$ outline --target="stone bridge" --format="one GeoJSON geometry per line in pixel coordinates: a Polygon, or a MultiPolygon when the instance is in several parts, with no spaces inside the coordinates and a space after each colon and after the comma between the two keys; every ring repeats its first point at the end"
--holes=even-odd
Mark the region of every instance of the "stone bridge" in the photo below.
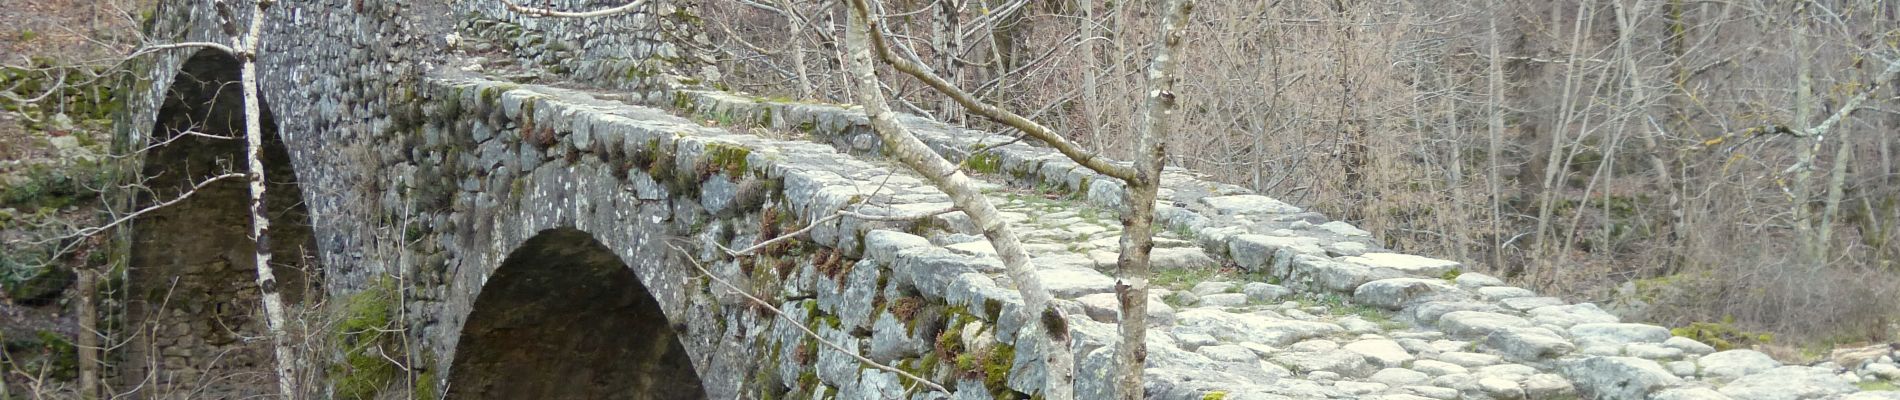
{"type": "MultiPolygon", "coordinates": [[[[853,107],[750,97],[706,88],[715,80],[692,2],[657,2],[645,13],[581,21],[524,19],[485,1],[310,0],[279,3],[265,15],[266,50],[260,55],[273,239],[286,293],[305,309],[313,372],[330,398],[1030,398],[1042,380],[1035,341],[1021,341],[1020,301],[989,247],[960,213],[891,223],[826,217],[843,208],[870,215],[903,215],[947,207],[947,197],[879,154],[881,145],[853,107]],[[801,334],[795,323],[861,355],[946,384],[954,393],[930,393],[894,374],[869,368],[801,334]],[[739,258],[727,254],[814,224],[809,233],[739,258]],[[707,275],[734,284],[784,311],[781,319],[707,275]]],[[[1365,230],[1232,186],[1173,171],[1163,191],[1147,395],[1165,399],[1387,398],[1819,398],[1857,391],[1831,369],[1780,365],[1752,350],[1719,351],[1652,325],[1627,324],[1591,304],[1570,304],[1462,270],[1458,262],[1387,252],[1365,230]]],[[[234,397],[271,392],[267,341],[259,340],[243,185],[232,181],[205,185],[184,201],[139,219],[122,232],[117,259],[127,272],[124,332],[139,344],[114,354],[128,366],[112,372],[122,387],[189,388],[196,397],[234,397]]],[[[904,121],[931,146],[976,173],[1026,241],[1042,277],[1071,312],[1081,398],[1107,398],[1117,316],[1111,292],[1121,187],[1046,149],[917,117],[904,121]]],[[[230,170],[241,146],[209,136],[242,136],[237,59],[214,51],[177,49],[140,61],[115,144],[150,189],[124,194],[122,208],[172,199],[205,177],[230,170]]],[[[229,41],[212,2],[166,0],[148,27],[156,40],[229,41]]],[[[557,8],[611,7],[607,1],[560,0],[557,8]]]]}

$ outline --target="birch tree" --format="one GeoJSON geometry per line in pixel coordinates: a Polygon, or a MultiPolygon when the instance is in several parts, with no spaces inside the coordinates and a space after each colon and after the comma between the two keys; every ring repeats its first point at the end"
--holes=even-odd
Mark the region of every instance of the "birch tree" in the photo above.
{"type": "Polygon", "coordinates": [[[983,195],[969,176],[918,139],[896,120],[896,115],[886,103],[871,54],[872,36],[876,36],[871,5],[864,0],[852,0],[847,18],[846,60],[855,99],[864,109],[874,128],[893,156],[950,196],[954,205],[970,217],[997,251],[1025,304],[1021,310],[1037,324],[1037,335],[1022,339],[1041,340],[1046,373],[1044,399],[1073,400],[1074,357],[1070,349],[1070,335],[1062,311],[1052,305],[1053,298],[1043,285],[1019,239],[988,198],[983,195]]]}
{"type": "MultiPolygon", "coordinates": [[[[859,52],[868,53],[873,46],[880,60],[954,100],[969,112],[1008,126],[1043,142],[1084,167],[1119,180],[1124,184],[1124,202],[1128,208],[1122,215],[1123,229],[1117,263],[1119,270],[1116,292],[1120,303],[1122,340],[1116,352],[1116,392],[1119,399],[1140,399],[1143,394],[1142,373],[1146,358],[1146,317],[1150,252],[1153,246],[1154,211],[1164,165],[1169,124],[1176,102],[1174,88],[1178,63],[1176,57],[1193,3],[1189,0],[1168,0],[1159,5],[1163,16],[1156,53],[1147,71],[1148,89],[1140,120],[1134,164],[1126,165],[1109,160],[1070,141],[1049,128],[1021,115],[984,102],[923,66],[922,62],[902,56],[892,49],[874,18],[867,18],[871,25],[864,28],[871,42],[854,41],[854,60],[859,52]]],[[[870,65],[854,65],[859,84],[875,88],[875,77],[870,65]]],[[[1056,381],[1064,377],[1050,373],[1048,399],[1067,392],[1066,384],[1056,381]]],[[[866,0],[853,0],[855,12],[870,16],[873,9],[866,0]]],[[[874,113],[872,107],[883,108],[877,98],[863,98],[868,113],[874,113]]],[[[1014,243],[999,243],[996,236],[990,236],[1000,255],[1006,245],[1014,248],[1014,243]]],[[[888,142],[894,138],[902,141],[908,135],[886,135],[886,127],[878,127],[888,142]]],[[[901,129],[893,121],[886,124],[893,130],[901,129]]],[[[937,176],[930,170],[919,169],[924,175],[937,176]]],[[[1053,372],[1057,360],[1049,360],[1053,372]]]]}
{"type": "Polygon", "coordinates": [[[246,155],[249,171],[251,235],[255,243],[254,262],[256,282],[265,311],[268,333],[274,345],[275,365],[280,392],[287,399],[302,398],[297,385],[295,370],[296,361],[286,330],[286,312],[271,262],[270,227],[266,206],[266,175],[263,163],[262,118],[258,86],[257,56],[262,47],[261,33],[265,10],[274,0],[255,0],[250,2],[249,22],[240,37],[226,2],[218,2],[220,14],[225,20],[225,33],[232,36],[232,55],[241,61],[240,81],[243,97],[246,155]]]}

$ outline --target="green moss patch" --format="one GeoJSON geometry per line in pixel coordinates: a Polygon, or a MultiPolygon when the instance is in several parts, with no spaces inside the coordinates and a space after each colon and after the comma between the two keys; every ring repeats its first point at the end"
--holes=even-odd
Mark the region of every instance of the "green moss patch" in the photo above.
{"type": "Polygon", "coordinates": [[[340,306],[338,320],[331,335],[335,345],[343,352],[343,357],[329,368],[328,374],[335,397],[341,399],[375,399],[379,393],[403,376],[398,366],[390,361],[386,354],[402,354],[402,340],[391,333],[397,331],[393,325],[395,313],[399,308],[395,284],[390,279],[379,279],[363,290],[344,299],[340,306]]]}

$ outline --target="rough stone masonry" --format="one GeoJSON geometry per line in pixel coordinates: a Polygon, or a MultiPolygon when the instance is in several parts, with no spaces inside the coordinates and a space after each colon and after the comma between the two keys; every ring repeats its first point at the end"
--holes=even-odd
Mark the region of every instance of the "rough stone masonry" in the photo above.
{"type": "MultiPolygon", "coordinates": [[[[337,350],[312,355],[325,394],[339,398],[775,398],[930,399],[1031,398],[1043,382],[1036,341],[1022,341],[1021,302],[990,248],[959,213],[889,223],[842,217],[745,257],[725,252],[787,235],[844,209],[872,215],[905,215],[947,207],[946,196],[879,155],[881,146],[855,107],[771,100],[708,89],[718,80],[694,1],[654,1],[641,13],[583,20],[533,19],[507,13],[497,1],[311,0],[279,2],[264,15],[266,48],[258,59],[268,117],[273,204],[279,258],[287,260],[317,338],[337,350]],[[893,373],[868,368],[802,334],[797,324],[856,353],[944,384],[954,392],[929,392],[893,373]],[[781,318],[701,273],[701,268],[784,311],[781,318]]],[[[1364,230],[1240,188],[1172,170],[1164,179],[1149,348],[1148,397],[1163,399],[1377,398],[1382,399],[1900,399],[1894,392],[1861,392],[1857,385],[1900,379],[1891,351],[1856,365],[1785,366],[1754,350],[1717,350],[1653,325],[1626,323],[1589,303],[1571,304],[1461,269],[1459,262],[1388,252],[1364,230]]],[[[253,316],[239,191],[214,188],[123,231],[115,259],[129,270],[126,331],[149,338],[141,350],[113,353],[127,367],[112,373],[117,381],[197,389],[212,397],[267,393],[272,389],[253,316]]],[[[903,120],[933,148],[976,171],[1031,250],[1040,274],[1071,314],[1082,398],[1108,397],[1117,312],[1112,290],[1121,187],[1043,148],[915,117],[903,120]]],[[[126,208],[150,203],[229,165],[232,148],[201,140],[174,140],[187,130],[215,129],[230,117],[236,59],[186,47],[141,60],[114,143],[153,190],[120,196],[126,208]]],[[[148,26],[153,39],[173,42],[229,40],[213,2],[165,0],[148,26]]],[[[553,8],[580,10],[617,6],[619,0],[555,0],[553,8]]]]}

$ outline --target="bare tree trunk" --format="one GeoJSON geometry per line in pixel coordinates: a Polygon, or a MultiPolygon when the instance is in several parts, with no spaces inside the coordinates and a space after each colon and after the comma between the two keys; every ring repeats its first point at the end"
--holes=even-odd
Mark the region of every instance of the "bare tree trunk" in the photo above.
{"type": "Polygon", "coordinates": [[[1143,374],[1146,357],[1147,307],[1155,205],[1166,160],[1166,145],[1176,98],[1174,91],[1178,61],[1176,57],[1193,0],[1166,0],[1162,5],[1163,19],[1158,39],[1160,44],[1148,70],[1148,87],[1135,154],[1136,178],[1126,182],[1126,199],[1129,209],[1123,216],[1123,229],[1118,260],[1120,272],[1116,289],[1120,305],[1122,338],[1116,357],[1119,367],[1116,394],[1118,398],[1126,400],[1141,400],[1144,396],[1143,374]]]}
{"type": "Polygon", "coordinates": [[[1490,226],[1492,241],[1491,264],[1502,271],[1505,267],[1503,256],[1504,250],[1502,243],[1504,232],[1501,226],[1501,189],[1500,164],[1503,130],[1502,90],[1503,80],[1500,37],[1497,27],[1497,0],[1492,0],[1490,7],[1492,12],[1489,18],[1489,94],[1487,104],[1489,132],[1489,139],[1487,149],[1487,169],[1490,203],[1490,226]]]}
{"type": "MultiPolygon", "coordinates": [[[[0,362],[0,399],[12,399],[9,388],[3,377],[11,376],[10,366],[13,364],[10,362],[0,362]]],[[[6,338],[4,333],[0,333],[0,340],[5,340],[6,338]]],[[[0,356],[4,356],[4,354],[0,354],[0,356]]]]}
{"type": "MultiPolygon", "coordinates": [[[[89,400],[99,398],[100,385],[98,379],[99,375],[101,343],[98,333],[97,290],[97,271],[89,265],[78,268],[79,310],[78,314],[79,331],[77,335],[77,352],[79,375],[79,398],[89,400]]],[[[0,390],[0,399],[6,399],[4,392],[0,390]]],[[[81,256],[80,260],[87,259],[81,256]]]]}
{"type": "Polygon", "coordinates": [[[1089,149],[1098,153],[1104,150],[1099,146],[1103,141],[1099,138],[1104,125],[1100,122],[1103,117],[1098,90],[1097,57],[1096,22],[1094,18],[1094,3],[1089,1],[1078,3],[1082,16],[1079,21],[1080,53],[1083,97],[1081,102],[1086,123],[1085,128],[1090,142],[1096,144],[1089,149]]]}
{"type": "MultiPolygon", "coordinates": [[[[1263,193],[1268,189],[1268,180],[1266,168],[1267,134],[1272,131],[1277,118],[1273,114],[1280,112],[1283,86],[1280,27],[1271,22],[1263,25],[1263,30],[1267,36],[1265,54],[1269,68],[1267,83],[1271,86],[1267,110],[1258,114],[1259,126],[1254,139],[1254,190],[1263,193]]],[[[1265,13],[1269,21],[1278,20],[1278,2],[1268,6],[1265,13]]]]}
{"type": "MultiPolygon", "coordinates": [[[[1817,229],[1815,248],[1817,260],[1825,261],[1828,257],[1834,221],[1839,212],[1844,195],[1844,189],[1849,161],[1852,157],[1853,144],[1849,140],[1845,131],[1834,135],[1840,143],[1831,168],[1824,207],[1817,229]]],[[[1873,93],[1883,88],[1900,73],[1900,62],[1894,62],[1872,79],[1865,89],[1844,103],[1841,109],[1806,134],[1822,141],[1839,121],[1858,110],[1859,106],[1873,93]]]]}
{"type": "MultiPolygon", "coordinates": [[[[1628,118],[1637,118],[1641,121],[1653,121],[1648,111],[1651,102],[1641,70],[1637,65],[1632,43],[1636,30],[1634,17],[1642,14],[1644,9],[1642,0],[1635,1],[1633,6],[1625,6],[1623,0],[1616,0],[1615,4],[1619,31],[1617,46],[1619,55],[1624,65],[1628,88],[1632,95],[1629,106],[1633,109],[1624,116],[1628,118]]],[[[1646,133],[1639,135],[1643,142],[1645,156],[1654,171],[1656,189],[1664,192],[1666,200],[1665,207],[1671,214],[1672,226],[1682,226],[1685,214],[1677,209],[1680,199],[1669,164],[1662,157],[1663,150],[1657,137],[1663,134],[1658,124],[1638,122],[1646,133]]],[[[1679,10],[1674,14],[1680,16],[1679,10]]]]}
{"type": "Polygon", "coordinates": [[[1347,220],[1359,220],[1373,217],[1365,200],[1367,188],[1365,181],[1369,171],[1369,135],[1358,111],[1360,107],[1354,73],[1360,68],[1355,58],[1356,42],[1355,33],[1358,23],[1351,4],[1346,0],[1332,0],[1339,26],[1335,43],[1338,67],[1339,105],[1339,130],[1343,136],[1342,162],[1344,187],[1342,193],[1347,206],[1343,207],[1347,220]]]}
{"type": "Polygon", "coordinates": [[[253,0],[248,30],[242,38],[232,38],[240,52],[235,56],[242,61],[240,81],[243,95],[248,166],[251,174],[249,181],[250,193],[251,234],[255,243],[254,265],[256,273],[256,282],[266,315],[267,328],[275,349],[275,365],[280,392],[287,399],[303,398],[296,385],[295,360],[286,331],[286,313],[271,263],[272,255],[269,238],[269,224],[266,205],[266,172],[262,159],[264,133],[261,124],[261,110],[258,86],[257,53],[261,48],[261,34],[266,0],[253,0]]]}
{"type": "MultiPolygon", "coordinates": [[[[959,80],[962,75],[958,58],[963,50],[964,44],[960,26],[960,13],[965,0],[943,0],[939,9],[945,30],[943,42],[940,51],[941,74],[953,84],[959,84],[959,80]]],[[[967,123],[964,113],[953,99],[946,97],[940,105],[944,117],[947,122],[967,123]]]]}
{"type": "Polygon", "coordinates": [[[808,100],[815,99],[814,87],[808,76],[809,75],[804,53],[805,49],[803,30],[804,25],[800,19],[796,7],[798,6],[791,0],[779,0],[780,7],[784,9],[784,14],[787,22],[788,40],[791,44],[790,52],[800,100],[808,100]]]}
{"type": "Polygon", "coordinates": [[[1026,336],[1018,340],[1041,340],[1047,379],[1043,393],[1045,399],[1073,400],[1074,359],[1070,346],[1071,339],[1063,313],[1051,304],[1052,298],[1037,275],[1018,239],[993,205],[975,186],[972,180],[954,165],[932,150],[896,121],[896,117],[886,104],[875,71],[870,40],[872,9],[866,0],[854,0],[848,8],[846,46],[849,56],[846,60],[858,100],[871,120],[874,129],[890,150],[892,156],[925,177],[951,197],[952,202],[975,222],[997,251],[1025,304],[1022,312],[1036,322],[1038,336],[1026,336]]]}
{"type": "Polygon", "coordinates": [[[1528,264],[1535,266],[1543,262],[1549,248],[1547,237],[1558,188],[1557,178],[1562,170],[1565,156],[1564,141],[1571,120],[1574,116],[1576,102],[1574,98],[1578,84],[1579,60],[1589,22],[1594,19],[1594,10],[1589,1],[1578,2],[1577,11],[1579,16],[1574,24],[1566,65],[1566,72],[1559,113],[1559,124],[1550,131],[1551,139],[1544,172],[1538,206],[1538,217],[1533,235],[1534,250],[1528,264]]]}
{"type": "Polygon", "coordinates": [[[1792,210],[1797,240],[1797,252],[1799,260],[1807,270],[1814,271],[1820,267],[1822,257],[1817,250],[1817,238],[1813,230],[1816,223],[1809,205],[1811,198],[1810,184],[1815,154],[1820,143],[1820,137],[1812,135],[1811,122],[1815,104],[1811,92],[1812,83],[1810,57],[1813,53],[1808,44],[1807,2],[1803,1],[1796,8],[1791,21],[1793,33],[1790,38],[1796,64],[1796,79],[1793,97],[1794,118],[1790,125],[1807,136],[1803,142],[1797,146],[1796,163],[1794,167],[1795,177],[1791,185],[1792,210]]]}

